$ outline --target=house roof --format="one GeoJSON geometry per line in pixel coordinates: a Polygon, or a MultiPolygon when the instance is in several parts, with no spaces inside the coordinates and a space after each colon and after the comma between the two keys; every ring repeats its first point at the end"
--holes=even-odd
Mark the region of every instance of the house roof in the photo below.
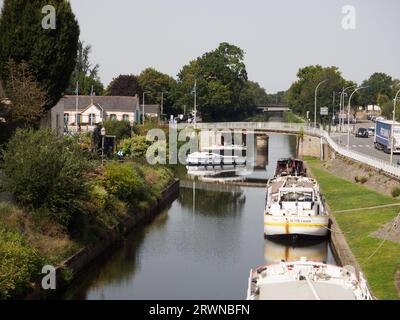
{"type": "Polygon", "coordinates": [[[160,105],[158,104],[146,104],[145,103],[144,108],[145,113],[152,114],[156,114],[160,113],[160,105]]]}
{"type": "MultiPolygon", "coordinates": [[[[110,112],[114,111],[119,112],[132,112],[136,109],[139,104],[139,101],[137,97],[125,96],[93,96],[93,104],[99,106],[105,110],[106,112],[110,112]]],[[[72,95],[65,95],[59,103],[64,103],[64,111],[76,111],[76,96],[72,95]]],[[[88,106],[92,105],[92,96],[78,96],[78,111],[81,112],[85,110],[88,106]]]]}

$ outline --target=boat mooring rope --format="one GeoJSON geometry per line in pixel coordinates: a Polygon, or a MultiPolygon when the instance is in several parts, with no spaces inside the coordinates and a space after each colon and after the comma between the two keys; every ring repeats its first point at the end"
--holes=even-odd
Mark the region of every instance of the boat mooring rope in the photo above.
{"type": "MultiPolygon", "coordinates": [[[[369,261],[381,248],[386,241],[387,240],[385,237],[377,248],[365,261],[365,263],[369,261]]],[[[390,233],[393,229],[397,222],[397,221],[400,217],[400,212],[399,212],[395,219],[394,219],[390,228],[388,232],[390,235],[390,233]]]]}

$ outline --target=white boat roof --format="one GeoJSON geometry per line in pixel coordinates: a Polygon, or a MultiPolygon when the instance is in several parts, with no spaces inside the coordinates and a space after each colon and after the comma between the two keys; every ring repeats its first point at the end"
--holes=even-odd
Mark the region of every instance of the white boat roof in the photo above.
{"type": "Polygon", "coordinates": [[[293,187],[287,186],[289,187],[281,187],[279,190],[279,192],[309,192],[313,192],[314,190],[314,188],[308,187],[310,188],[304,187],[293,187]]]}
{"type": "MultiPolygon", "coordinates": [[[[299,280],[297,281],[291,281],[260,284],[260,300],[316,300],[317,298],[306,280],[299,280]]],[[[318,281],[319,282],[311,281],[316,293],[321,300],[356,300],[352,289],[346,288],[339,283],[324,282],[318,281]]]]}
{"type": "Polygon", "coordinates": [[[247,149],[247,147],[246,146],[238,145],[214,145],[212,146],[203,148],[206,150],[221,150],[238,149],[247,149]]]}

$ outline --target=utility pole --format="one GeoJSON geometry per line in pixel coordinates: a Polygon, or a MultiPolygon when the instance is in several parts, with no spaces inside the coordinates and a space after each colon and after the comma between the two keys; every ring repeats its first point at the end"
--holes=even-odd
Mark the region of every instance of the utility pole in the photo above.
{"type": "Polygon", "coordinates": [[[76,128],[76,132],[78,132],[78,113],[79,97],[79,83],[77,80],[76,87],[76,111],[75,120],[76,128]]]}
{"type": "Polygon", "coordinates": [[[194,95],[194,117],[193,119],[194,127],[196,130],[197,118],[197,80],[195,80],[194,89],[193,87],[194,95]]]}
{"type": "Polygon", "coordinates": [[[142,108],[142,125],[144,125],[145,121],[145,108],[144,110],[145,104],[145,94],[150,93],[148,92],[143,92],[142,108]]]}
{"type": "Polygon", "coordinates": [[[394,127],[396,116],[395,118],[396,110],[396,105],[397,99],[400,93],[400,89],[396,94],[394,99],[393,101],[394,105],[393,110],[393,122],[391,128],[391,149],[390,160],[390,164],[393,165],[393,157],[394,139],[394,127]]]}

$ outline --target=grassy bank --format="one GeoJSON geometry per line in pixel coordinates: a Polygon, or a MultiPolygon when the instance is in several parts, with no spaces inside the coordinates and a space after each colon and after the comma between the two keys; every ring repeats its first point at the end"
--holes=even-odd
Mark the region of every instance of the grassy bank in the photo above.
{"type": "Polygon", "coordinates": [[[380,299],[399,299],[395,284],[395,274],[400,266],[400,244],[388,241],[374,254],[382,243],[382,239],[376,238],[372,234],[394,219],[398,215],[399,207],[394,207],[366,210],[356,210],[358,209],[394,203],[398,203],[400,201],[371,190],[363,186],[337,177],[325,170],[321,168],[321,161],[313,159],[306,159],[313,174],[318,181],[328,204],[333,212],[348,209],[356,209],[349,212],[333,213],[353,253],[360,265],[368,280],[370,286],[375,296],[380,299]]]}
{"type": "Polygon", "coordinates": [[[105,166],[104,170],[99,169],[92,182],[90,193],[90,198],[84,205],[86,210],[85,215],[79,218],[72,228],[67,228],[54,220],[39,213],[30,211],[29,208],[6,202],[0,202],[0,299],[21,298],[31,286],[33,282],[37,282],[42,276],[41,269],[44,265],[57,265],[86,246],[96,243],[106,237],[108,232],[118,225],[129,212],[133,212],[138,208],[146,208],[154,203],[164,189],[172,183],[174,179],[171,171],[163,167],[153,167],[129,163],[111,163],[105,166]]]}

